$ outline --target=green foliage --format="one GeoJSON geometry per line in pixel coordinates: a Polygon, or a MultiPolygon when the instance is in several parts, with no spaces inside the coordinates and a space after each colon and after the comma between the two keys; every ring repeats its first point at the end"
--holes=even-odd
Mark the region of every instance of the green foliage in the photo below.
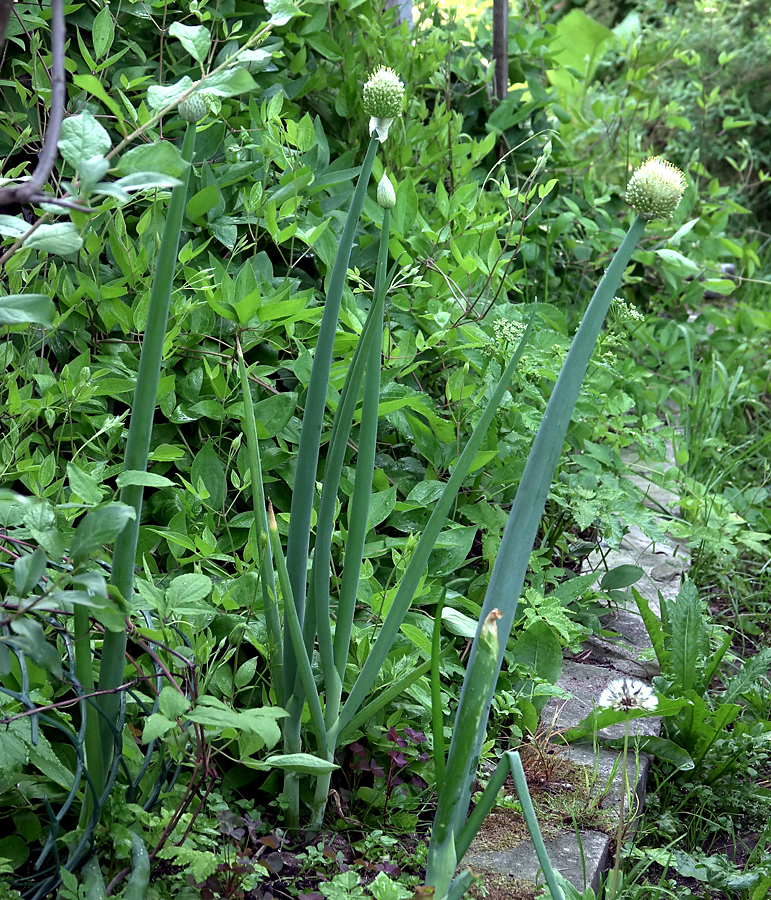
{"type": "MultiPolygon", "coordinates": [[[[736,307],[713,304],[688,323],[705,290],[731,291],[718,266],[733,261],[744,278],[764,277],[768,261],[759,236],[747,231],[765,194],[763,122],[756,82],[738,49],[749,40],[762,72],[768,43],[753,6],[706,17],[696,9],[676,19],[654,2],[613,33],[581,12],[545,30],[525,15],[510,39],[510,96],[496,104],[485,89],[492,41],[488,17],[468,25],[427,6],[411,31],[378,3],[231,3],[153,8],[134,3],[68,10],[68,105],[51,190],[75,198],[90,211],[9,210],[0,219],[6,249],[25,239],[7,260],[0,304],[0,488],[2,625],[0,667],[5,732],[1,822],[16,843],[3,855],[18,872],[25,847],[39,852],[49,826],[45,802],[62,805],[80,776],[76,750],[82,716],[66,637],[77,609],[100,631],[120,632],[127,612],[132,622],[124,679],[139,679],[126,698],[125,763],[103,815],[122,835],[113,850],[120,869],[131,864],[130,815],[141,825],[143,839],[200,884],[224,885],[234,870],[219,870],[216,823],[184,806],[211,761],[233,797],[246,790],[280,818],[279,773],[317,774],[335,765],[311,738],[304,754],[277,752],[283,716],[271,680],[278,649],[268,622],[274,600],[258,581],[266,550],[254,510],[258,489],[240,422],[253,404],[262,478],[284,544],[297,474],[297,448],[328,281],[368,135],[359,93],[365,74],[380,64],[394,67],[406,84],[406,108],[373,168],[376,182],[387,169],[397,190],[388,249],[396,265],[388,290],[373,483],[349,649],[343,661],[341,689],[348,696],[372,649],[423,531],[537,304],[531,338],[448,513],[403,622],[363,702],[368,715],[344,736],[384,751],[383,735],[396,726],[428,732],[432,705],[427,672],[435,619],[439,619],[441,707],[455,713],[464,644],[472,636],[527,455],[586,303],[623,231],[625,179],[643,153],[664,149],[688,173],[689,191],[671,226],[635,252],[624,279],[624,299],[646,313],[645,322],[615,315],[590,365],[540,525],[503,673],[491,735],[532,729],[561,668],[561,651],[598,628],[602,602],[634,581],[575,575],[582,556],[602,539],[616,546],[630,525],[659,534],[626,474],[621,452],[633,444],[643,455],[663,457],[664,436],[674,437],[676,463],[661,478],[683,495],[678,533],[697,551],[699,567],[764,554],[771,516],[762,477],[767,456],[764,352],[771,321],[762,289],[740,285],[736,307]],[[147,472],[123,468],[125,437],[170,191],[184,173],[179,119],[160,114],[187,96],[204,110],[185,203],[147,472]],[[108,588],[113,542],[132,515],[117,493],[129,486],[144,487],[133,598],[108,588]],[[670,398],[681,407],[683,432],[652,433],[670,398]],[[52,709],[50,722],[25,715],[19,695],[52,709]],[[721,65],[731,73],[730,91],[708,82],[721,65]],[[237,370],[236,340],[244,351],[247,397],[237,370]],[[169,761],[180,766],[176,785],[165,779],[169,761]],[[48,218],[29,236],[29,213],[48,218]]],[[[697,595],[689,588],[657,626],[647,617],[669,686],[672,731],[658,749],[674,766],[742,758],[722,745],[733,709],[764,707],[763,653],[727,680],[716,699],[707,693],[721,658],[697,595]]],[[[0,126],[4,178],[28,174],[43,141],[48,22],[25,7],[11,23],[1,78],[10,107],[0,126]]],[[[315,529],[333,418],[369,310],[382,215],[372,183],[357,226],[322,415],[321,461],[307,496],[315,529]]],[[[331,508],[331,596],[334,616],[353,519],[355,470],[364,425],[358,407],[331,508]]],[[[60,848],[76,839],[83,784],[60,828],[60,848]]],[[[391,813],[417,816],[418,790],[391,813]]],[[[382,794],[370,787],[371,808],[383,811],[382,794]]],[[[431,764],[423,762],[419,777],[431,784],[431,764]]],[[[329,891],[362,891],[339,881],[329,891]]],[[[65,891],[84,890],[67,874],[65,891]]]]}

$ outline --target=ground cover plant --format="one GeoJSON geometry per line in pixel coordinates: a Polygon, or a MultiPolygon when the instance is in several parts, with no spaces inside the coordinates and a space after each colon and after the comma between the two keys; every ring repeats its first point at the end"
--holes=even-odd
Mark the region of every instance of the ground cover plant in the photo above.
{"type": "MultiPolygon", "coordinates": [[[[702,202],[692,180],[673,221],[647,229],[629,213],[624,193],[642,214],[670,215],[678,203],[654,210],[620,164],[597,176],[566,108],[605,112],[575,102],[575,85],[548,76],[564,64],[559,34],[525,21],[511,38],[510,98],[493,104],[481,55],[489,34],[424,7],[412,30],[375,4],[235,4],[159,10],[137,3],[67,11],[66,106],[51,183],[5,198],[2,404],[3,631],[0,652],[6,773],[2,788],[4,877],[27,896],[61,895],[238,896],[279,875],[299,826],[387,829],[359,852],[374,896],[410,896],[419,878],[453,898],[465,892],[471,876],[450,881],[464,850],[510,771],[537,841],[522,765],[508,742],[536,731],[538,714],[560,672],[562,650],[599,628],[601,607],[630,582],[621,573],[580,575],[580,559],[602,539],[617,544],[630,523],[658,533],[624,473],[619,451],[633,443],[655,456],[663,437],[650,434],[670,379],[685,383],[680,406],[693,411],[672,478],[693,498],[680,528],[707,566],[764,548],[762,492],[738,493],[724,466],[720,484],[707,476],[732,417],[753,397],[762,411],[760,374],[736,375],[735,361],[757,352],[747,337],[765,329],[762,307],[738,314],[739,338],[721,311],[693,326],[683,316],[703,285],[685,280],[727,251],[754,275],[759,242],[723,236],[736,209],[716,181],[702,202]],[[431,830],[430,851],[415,849],[412,882],[387,881],[407,864],[387,860],[389,833],[431,830]],[[479,755],[503,760],[467,824],[466,811],[479,755]],[[712,369],[705,380],[702,331],[709,322],[712,369]],[[495,680],[497,720],[484,736],[495,680]],[[588,310],[592,288],[622,245],[588,310]],[[613,299],[631,256],[622,299],[613,299]],[[654,313],[642,322],[629,300],[654,313]],[[594,343],[608,309],[610,328],[594,343]]],[[[3,131],[7,178],[28,172],[30,151],[59,127],[43,114],[62,97],[54,40],[60,6],[52,5],[53,23],[26,6],[15,11],[7,32],[3,89],[13,100],[3,131]]],[[[309,841],[299,865],[331,875],[324,896],[361,892],[360,875],[323,842],[309,841]]],[[[650,171],[670,202],[686,186],[675,171],[657,162],[650,171]]],[[[748,439],[735,468],[756,466],[763,445],[748,439]]],[[[545,864],[553,897],[567,889],[545,864]]],[[[680,727],[669,743],[694,751],[680,727]]]]}

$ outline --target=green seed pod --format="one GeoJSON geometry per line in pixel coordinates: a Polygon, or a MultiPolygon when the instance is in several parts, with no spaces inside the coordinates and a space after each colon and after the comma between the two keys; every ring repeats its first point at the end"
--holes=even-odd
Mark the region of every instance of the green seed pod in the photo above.
{"type": "Polygon", "coordinates": [[[385,209],[393,209],[396,202],[396,196],[394,188],[388,176],[384,174],[378,185],[377,192],[377,201],[380,206],[385,209]]]}
{"type": "Polygon", "coordinates": [[[646,160],[633,174],[627,186],[626,201],[645,219],[664,218],[671,218],[682,198],[687,185],[683,172],[661,157],[653,157],[646,160]]]}
{"type": "Polygon", "coordinates": [[[363,101],[366,114],[375,118],[393,118],[401,114],[404,94],[404,85],[392,69],[380,67],[373,74],[364,86],[363,93],[363,101]]]}
{"type": "Polygon", "coordinates": [[[196,123],[205,117],[208,113],[208,106],[204,98],[201,94],[195,94],[182,101],[178,107],[178,111],[181,118],[185,121],[191,123],[196,123]]]}

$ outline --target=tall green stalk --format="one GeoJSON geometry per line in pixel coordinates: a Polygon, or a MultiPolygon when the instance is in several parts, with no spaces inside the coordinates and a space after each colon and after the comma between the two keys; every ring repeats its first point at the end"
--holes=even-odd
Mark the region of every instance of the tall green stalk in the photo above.
{"type": "MultiPolygon", "coordinates": [[[[483,606],[459,701],[459,712],[448,755],[447,770],[438,805],[428,857],[427,884],[436,887],[437,900],[456,896],[458,881],[449,882],[473,835],[465,823],[475,776],[486,731],[493,694],[542,514],[585,374],[603,324],[623,274],[649,218],[670,218],[682,198],[686,180],[679,170],[659,158],[647,160],[633,175],[627,188],[627,200],[638,212],[595,292],[569,350],[530,451],[496,559],[483,606]],[[479,684],[477,656],[489,659],[488,621],[493,613],[499,617],[497,658],[494,674],[483,687],[479,684]],[[475,729],[457,726],[471,698],[477,713],[475,729]],[[450,772],[461,778],[460,786],[450,772]]],[[[517,786],[523,809],[532,808],[524,777],[517,786]]],[[[560,896],[556,882],[550,885],[554,898],[560,896]]],[[[512,761],[512,773],[522,767],[518,759],[512,761]]],[[[482,822],[474,817],[476,828],[482,822]]]]}
{"type": "MultiPolygon", "coordinates": [[[[295,610],[302,629],[304,623],[313,503],[321,438],[333,349],[346,275],[356,229],[359,220],[379,141],[375,135],[370,141],[349,209],[329,283],[306,399],[293,487],[286,560],[295,610]]],[[[286,709],[289,715],[284,724],[284,748],[286,753],[298,753],[301,748],[301,721],[303,705],[303,690],[298,671],[298,660],[292,642],[284,641],[284,692],[286,709]]],[[[284,790],[287,800],[290,826],[299,824],[299,777],[297,773],[287,771],[284,790]]],[[[284,635],[290,634],[289,610],[284,609],[284,635]]]]}
{"type": "MultiPolygon", "coordinates": [[[[172,191],[151,289],[147,320],[140,357],[125,456],[124,471],[146,471],[156,404],[163,350],[189,177],[194,151],[197,125],[189,121],[182,145],[182,158],[187,165],[185,173],[172,191]]],[[[129,602],[133,592],[135,563],[144,489],[138,485],[127,485],[121,490],[120,501],[135,509],[135,518],[127,524],[116,540],[112,564],[111,585],[129,602]]],[[[127,632],[106,631],[103,640],[98,690],[110,692],[99,697],[98,702],[106,721],[117,721],[120,700],[117,691],[123,680],[127,632]]],[[[112,755],[113,737],[108,728],[101,725],[101,750],[93,745],[88,747],[89,760],[100,751],[106,768],[112,755]]]]}

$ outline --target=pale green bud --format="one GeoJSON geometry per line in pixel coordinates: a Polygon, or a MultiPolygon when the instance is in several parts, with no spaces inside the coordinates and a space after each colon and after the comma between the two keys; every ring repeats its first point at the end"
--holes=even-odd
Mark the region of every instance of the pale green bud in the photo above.
{"type": "Polygon", "coordinates": [[[385,209],[393,209],[396,202],[396,196],[394,188],[388,176],[385,173],[378,184],[377,193],[377,201],[380,206],[385,209]]]}
{"type": "Polygon", "coordinates": [[[633,174],[627,186],[626,199],[641,217],[648,219],[661,218],[671,218],[682,198],[687,184],[683,172],[661,157],[653,157],[646,160],[633,174]]]}
{"type": "Polygon", "coordinates": [[[195,123],[204,118],[208,113],[208,105],[205,97],[201,94],[193,94],[181,102],[178,107],[178,111],[181,118],[185,121],[191,123],[195,123]]]}

